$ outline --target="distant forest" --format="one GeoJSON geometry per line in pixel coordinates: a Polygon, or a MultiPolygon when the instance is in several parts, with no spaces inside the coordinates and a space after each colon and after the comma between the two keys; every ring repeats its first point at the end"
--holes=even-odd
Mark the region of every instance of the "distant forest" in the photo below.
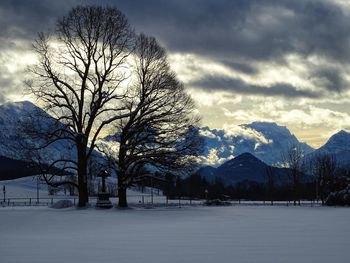
{"type": "MultiPolygon", "coordinates": [[[[161,175],[154,178],[146,177],[136,185],[141,188],[146,187],[153,187],[161,189],[166,196],[170,199],[184,198],[189,199],[207,199],[211,200],[215,199],[224,200],[242,200],[265,201],[293,201],[295,196],[292,183],[278,184],[272,184],[267,177],[265,182],[261,183],[254,181],[245,180],[232,185],[225,185],[223,181],[219,176],[214,181],[210,182],[203,177],[195,173],[186,178],[182,178],[168,173],[160,181],[161,175]]],[[[297,201],[304,200],[322,201],[321,190],[319,184],[315,178],[301,183],[298,188],[297,201]]],[[[346,187],[350,179],[350,169],[338,169],[334,176],[326,183],[323,196],[328,196],[330,193],[340,191],[346,187]]]]}

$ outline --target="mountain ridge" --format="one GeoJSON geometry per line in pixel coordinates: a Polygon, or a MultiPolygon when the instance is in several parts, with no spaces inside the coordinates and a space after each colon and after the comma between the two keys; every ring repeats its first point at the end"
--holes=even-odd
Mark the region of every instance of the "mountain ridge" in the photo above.
{"type": "Polygon", "coordinates": [[[244,153],[232,159],[225,162],[216,168],[209,166],[205,166],[200,168],[196,173],[209,181],[213,182],[216,177],[222,179],[225,185],[234,185],[240,182],[245,181],[252,181],[260,183],[265,183],[268,177],[268,173],[272,173],[275,177],[276,183],[283,183],[287,182],[288,178],[288,169],[270,166],[265,163],[252,154],[250,153],[244,153]]]}
{"type": "Polygon", "coordinates": [[[344,130],[340,130],[340,131],[334,134],[329,138],[325,144],[306,156],[305,158],[307,159],[311,159],[318,155],[329,154],[330,154],[334,155],[337,162],[338,166],[342,167],[349,166],[350,164],[350,132],[348,132],[344,130]]]}
{"type": "MultiPolygon", "coordinates": [[[[248,124],[243,124],[224,129],[212,129],[207,126],[206,127],[198,128],[200,135],[206,143],[201,156],[202,165],[209,165],[217,167],[225,162],[246,152],[250,153],[267,164],[280,164],[283,160],[283,152],[292,144],[296,144],[300,146],[306,156],[311,156],[312,153],[335,153],[341,163],[350,163],[350,133],[346,131],[342,130],[332,135],[326,143],[318,149],[315,150],[304,142],[300,142],[296,136],[290,132],[288,128],[273,122],[256,121],[248,124]]],[[[0,155],[17,159],[24,159],[20,150],[13,146],[18,141],[19,129],[21,122],[25,121],[28,113],[34,114],[37,111],[46,116],[50,120],[50,115],[33,103],[28,101],[22,101],[18,102],[11,102],[0,105],[0,155]]],[[[58,146],[58,144],[50,149],[50,154],[57,157],[63,153],[72,157],[76,154],[72,145],[63,144],[58,146]]],[[[41,123],[39,127],[45,127],[46,123],[41,123]]],[[[47,127],[54,124],[50,123],[47,127]]]]}
{"type": "Polygon", "coordinates": [[[298,145],[306,155],[307,154],[315,150],[310,146],[303,142],[301,142],[291,133],[287,127],[279,125],[273,122],[251,122],[253,123],[239,125],[233,130],[225,130],[211,129],[208,127],[204,127],[199,130],[201,135],[206,143],[204,154],[201,158],[209,160],[205,164],[217,166],[226,161],[245,152],[249,152],[268,164],[277,164],[283,162],[283,155],[288,148],[293,145],[298,145]]]}

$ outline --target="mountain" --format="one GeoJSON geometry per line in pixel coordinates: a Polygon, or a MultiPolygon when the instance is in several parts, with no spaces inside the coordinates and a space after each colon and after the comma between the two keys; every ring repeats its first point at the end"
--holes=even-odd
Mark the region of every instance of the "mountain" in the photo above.
{"type": "MultiPolygon", "coordinates": [[[[36,131],[42,133],[48,132],[59,128],[64,129],[63,125],[59,123],[43,110],[39,107],[28,101],[22,101],[18,102],[11,102],[0,105],[0,156],[5,156],[13,159],[24,160],[28,160],[28,156],[33,157],[27,149],[29,145],[34,146],[41,145],[41,140],[35,136],[31,137],[27,136],[23,136],[28,126],[31,131],[36,131]]],[[[68,158],[72,159],[76,158],[76,152],[71,141],[63,140],[51,144],[42,152],[43,162],[49,162],[61,158],[68,158]]]]}
{"type": "MultiPolygon", "coordinates": [[[[23,177],[31,176],[41,174],[41,169],[43,168],[47,168],[47,164],[46,167],[40,167],[36,164],[32,162],[29,162],[18,160],[13,159],[2,156],[0,156],[0,181],[7,180],[11,180],[23,177]]],[[[63,175],[70,174],[61,170],[56,168],[52,169],[51,170],[51,174],[63,175]]]]}
{"type": "Polygon", "coordinates": [[[311,153],[314,149],[307,144],[301,142],[285,127],[272,122],[252,122],[254,123],[240,125],[230,130],[218,130],[205,127],[200,129],[200,134],[206,143],[202,158],[205,164],[216,166],[243,153],[247,152],[252,154],[261,160],[268,164],[277,164],[283,161],[283,153],[292,145],[298,145],[305,154],[311,153]]]}
{"type": "MultiPolygon", "coordinates": [[[[29,150],[40,145],[44,142],[37,136],[24,136],[28,130],[40,133],[51,132],[58,129],[65,129],[65,126],[54,119],[41,108],[28,101],[6,103],[0,106],[0,180],[13,179],[31,175],[40,174],[40,169],[48,166],[52,161],[60,159],[68,159],[75,160],[77,155],[73,143],[67,140],[56,141],[44,149],[36,151],[29,150]],[[41,167],[35,164],[40,158],[41,167]]],[[[55,167],[50,169],[52,174],[68,174],[59,169],[64,163],[57,163],[55,167]]]]}
{"type": "Polygon", "coordinates": [[[217,168],[217,174],[228,184],[233,184],[242,181],[246,180],[250,181],[263,182],[266,180],[266,172],[268,165],[263,162],[251,154],[249,153],[243,153],[235,158],[224,163],[217,168]]]}
{"type": "MultiPolygon", "coordinates": [[[[77,160],[77,152],[74,143],[70,140],[59,140],[52,143],[43,149],[34,151],[30,150],[35,147],[42,146],[44,141],[38,134],[42,134],[46,135],[58,130],[62,133],[66,132],[66,126],[52,118],[49,114],[39,107],[28,101],[22,101],[7,103],[0,105],[0,165],[3,157],[9,158],[7,163],[11,163],[13,167],[8,167],[6,171],[0,170],[0,174],[5,174],[14,173],[11,178],[13,178],[24,175],[25,171],[22,167],[27,166],[28,175],[37,174],[39,168],[33,164],[39,160],[43,168],[54,161],[64,159],[67,160],[77,160]],[[29,130],[32,135],[25,136],[29,130]]],[[[92,155],[93,161],[103,165],[104,163],[104,156],[97,151],[93,151],[92,155]]],[[[58,168],[62,168],[64,164],[62,161],[54,165],[58,169],[51,169],[51,173],[60,174],[64,173],[58,168]]]]}
{"type": "Polygon", "coordinates": [[[197,173],[201,176],[205,178],[209,181],[214,181],[215,177],[221,178],[226,185],[233,185],[239,182],[246,181],[253,181],[257,182],[262,183],[266,182],[268,174],[268,168],[277,177],[276,181],[285,182],[288,178],[288,170],[284,168],[279,168],[270,166],[265,163],[257,158],[253,155],[249,153],[244,153],[224,163],[218,167],[214,168],[210,166],[206,166],[199,169],[197,173]]]}
{"type": "MultiPolygon", "coordinates": [[[[290,145],[298,145],[303,151],[309,157],[319,153],[334,153],[342,166],[350,162],[350,133],[345,131],[341,131],[331,137],[325,145],[315,151],[308,145],[299,141],[285,126],[281,126],[272,122],[252,122],[254,123],[240,125],[222,130],[211,129],[207,127],[200,128],[199,132],[206,144],[200,157],[203,165],[209,165],[213,167],[202,167],[203,172],[207,173],[208,177],[212,177],[215,173],[214,168],[244,153],[249,153],[268,165],[277,164],[283,161],[282,155],[290,145]]],[[[50,131],[63,124],[58,123],[39,107],[32,103],[27,101],[13,102],[0,105],[0,156],[4,156],[12,159],[23,160],[28,160],[28,155],[22,145],[26,143],[38,145],[41,142],[34,139],[23,139],[23,127],[30,122],[34,120],[32,126],[41,132],[50,131]]],[[[76,159],[76,151],[74,145],[68,141],[59,141],[49,146],[43,154],[45,163],[59,158],[76,159]]],[[[115,138],[110,138],[103,141],[110,144],[115,138]]]]}
{"type": "Polygon", "coordinates": [[[212,182],[214,181],[216,176],[217,176],[217,168],[208,165],[200,167],[198,171],[197,170],[197,174],[201,176],[202,177],[208,179],[206,180],[212,182]]]}
{"type": "Polygon", "coordinates": [[[5,180],[10,180],[28,176],[34,175],[39,173],[38,169],[32,168],[32,163],[27,162],[18,160],[16,160],[2,156],[0,156],[0,181],[5,180]]]}
{"type": "Polygon", "coordinates": [[[307,155],[306,158],[311,159],[316,156],[318,155],[325,154],[331,154],[335,155],[337,162],[339,166],[348,166],[350,163],[350,133],[346,131],[342,130],[337,133],[331,136],[327,142],[321,147],[313,152],[307,155]]]}

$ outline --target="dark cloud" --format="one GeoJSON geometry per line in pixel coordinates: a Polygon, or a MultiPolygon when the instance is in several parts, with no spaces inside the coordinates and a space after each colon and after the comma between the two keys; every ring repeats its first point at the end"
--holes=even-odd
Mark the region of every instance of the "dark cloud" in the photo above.
{"type": "MultiPolygon", "coordinates": [[[[310,56],[322,57],[326,65],[319,65],[320,70],[312,70],[314,75],[310,76],[310,81],[316,81],[321,89],[340,91],[347,89],[347,82],[342,76],[341,67],[337,69],[326,69],[328,64],[336,62],[347,65],[350,60],[350,18],[341,8],[331,1],[307,0],[194,0],[174,0],[170,1],[160,0],[62,0],[58,1],[44,0],[2,0],[0,4],[0,23],[3,27],[0,31],[0,53],[3,48],[11,48],[11,39],[18,38],[32,42],[38,31],[44,31],[54,26],[56,19],[66,13],[72,7],[78,4],[98,4],[115,6],[122,10],[136,29],[155,36],[172,52],[194,53],[209,58],[243,73],[253,75],[259,73],[253,63],[258,62],[277,62],[281,64],[286,63],[285,56],[289,54],[296,54],[306,59],[310,56]]],[[[270,87],[268,93],[275,92],[278,96],[289,93],[295,97],[314,97],[313,93],[302,91],[286,84],[270,87]]],[[[247,85],[242,85],[247,89],[246,93],[261,92],[258,88],[247,85]]],[[[288,65],[292,69],[294,65],[288,65]]]]}
{"type": "Polygon", "coordinates": [[[286,53],[300,53],[306,56],[315,52],[322,52],[322,55],[329,56],[338,59],[349,55],[349,48],[347,42],[350,33],[348,29],[349,19],[339,7],[329,1],[297,0],[268,0],[264,1],[258,0],[191,0],[178,0],[174,1],[152,0],[148,1],[138,0],[131,1],[109,1],[109,3],[115,3],[126,13],[138,30],[143,30],[156,35],[172,50],[181,51],[189,51],[206,55],[221,56],[225,58],[245,57],[255,60],[264,60],[282,56],[286,53]]]}
{"type": "Polygon", "coordinates": [[[190,83],[189,85],[199,88],[206,89],[210,91],[217,90],[232,92],[240,94],[251,95],[270,96],[274,96],[290,98],[317,98],[321,97],[322,93],[318,92],[314,92],[306,90],[301,90],[289,84],[285,83],[277,83],[273,85],[269,86],[253,85],[247,83],[241,80],[233,78],[213,77],[209,77],[201,80],[190,83]]]}
{"type": "MultiPolygon", "coordinates": [[[[320,69],[308,69],[314,73],[309,79],[317,79],[317,89],[332,91],[342,91],[348,89],[348,82],[341,76],[345,74],[340,69],[325,69],[332,63],[348,64],[350,60],[350,18],[341,8],[331,1],[307,0],[218,0],[214,1],[208,0],[181,0],[171,1],[153,0],[149,1],[135,0],[133,1],[109,1],[116,3],[128,16],[137,29],[154,35],[164,43],[170,51],[178,52],[195,53],[209,58],[246,74],[254,74],[258,73],[254,65],[256,61],[268,63],[287,64],[285,57],[289,54],[295,54],[306,59],[311,56],[322,58],[323,64],[317,65],[320,69]]],[[[312,97],[309,93],[305,92],[307,97],[312,97]]],[[[288,65],[292,71],[294,65],[288,65]]],[[[276,90],[277,94],[282,93],[276,90]]]]}
{"type": "Polygon", "coordinates": [[[170,1],[158,0],[84,0],[63,0],[59,1],[43,0],[2,0],[0,6],[0,21],[3,27],[0,34],[9,36],[13,34],[32,35],[53,25],[56,19],[64,14],[72,7],[78,4],[99,4],[116,6],[126,13],[135,29],[157,36],[171,51],[190,52],[222,59],[235,61],[238,57],[253,60],[260,60],[277,59],[287,53],[298,53],[306,56],[314,53],[340,60],[350,57],[350,52],[348,42],[350,33],[348,29],[349,19],[338,6],[329,1],[307,0],[214,0],[174,0],[170,1]]]}
{"type": "Polygon", "coordinates": [[[314,70],[312,79],[314,82],[315,86],[322,87],[327,90],[330,91],[338,92],[339,93],[349,88],[349,84],[345,79],[342,72],[339,69],[330,67],[319,67],[314,70]]]}
{"type": "Polygon", "coordinates": [[[0,26],[1,24],[0,36],[0,103],[5,101],[7,95],[21,93],[23,86],[24,73],[26,65],[22,65],[14,72],[10,72],[6,66],[14,59],[9,56],[16,52],[27,52],[31,50],[31,45],[36,37],[38,32],[42,31],[46,31],[53,28],[58,17],[64,14],[73,6],[82,1],[68,0],[56,1],[42,0],[33,0],[29,1],[23,0],[1,0],[0,5],[0,26]]]}
{"type": "Polygon", "coordinates": [[[74,0],[62,0],[58,1],[40,0],[32,0],[28,1],[24,0],[2,0],[0,4],[0,23],[2,27],[0,31],[0,37],[5,39],[18,38],[31,40],[36,36],[39,31],[45,31],[54,26],[55,21],[58,17],[63,15],[72,7],[78,3],[82,3],[84,1],[74,0]]]}
{"type": "Polygon", "coordinates": [[[253,66],[246,63],[242,63],[236,62],[229,60],[222,60],[218,62],[220,62],[226,66],[234,70],[247,74],[251,75],[252,74],[257,74],[258,72],[258,70],[254,67],[253,66]]]}

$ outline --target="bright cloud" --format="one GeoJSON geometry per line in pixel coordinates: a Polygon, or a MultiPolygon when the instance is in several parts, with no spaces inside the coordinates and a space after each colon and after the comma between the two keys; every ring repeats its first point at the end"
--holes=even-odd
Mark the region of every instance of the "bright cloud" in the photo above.
{"type": "Polygon", "coordinates": [[[258,142],[257,143],[256,148],[261,144],[268,144],[273,142],[269,140],[263,135],[263,134],[253,129],[246,127],[237,125],[233,125],[225,124],[223,128],[225,132],[225,136],[228,137],[240,136],[246,139],[251,139],[258,142]]]}
{"type": "MultiPolygon", "coordinates": [[[[350,5],[348,0],[326,0],[322,1],[306,0],[267,1],[253,0],[238,1],[226,0],[211,1],[202,0],[200,5],[195,1],[169,1],[157,0],[149,2],[140,0],[130,1],[92,0],[88,3],[114,5],[126,14],[136,31],[154,35],[168,49],[170,65],[196,102],[203,126],[208,125],[212,128],[224,128],[228,131],[237,125],[254,121],[272,121],[288,126],[300,139],[319,146],[331,132],[350,127],[350,47],[349,43],[350,5]],[[213,16],[213,9],[220,15],[213,16]]],[[[0,101],[20,99],[26,66],[34,61],[30,46],[38,31],[45,31],[54,25],[54,20],[82,1],[74,0],[53,2],[48,0],[30,2],[23,0],[1,2],[0,7],[2,29],[0,33],[0,101]]],[[[249,136],[260,136],[256,134],[245,134],[249,136]]],[[[214,151],[211,159],[215,159],[214,151]]]]}

